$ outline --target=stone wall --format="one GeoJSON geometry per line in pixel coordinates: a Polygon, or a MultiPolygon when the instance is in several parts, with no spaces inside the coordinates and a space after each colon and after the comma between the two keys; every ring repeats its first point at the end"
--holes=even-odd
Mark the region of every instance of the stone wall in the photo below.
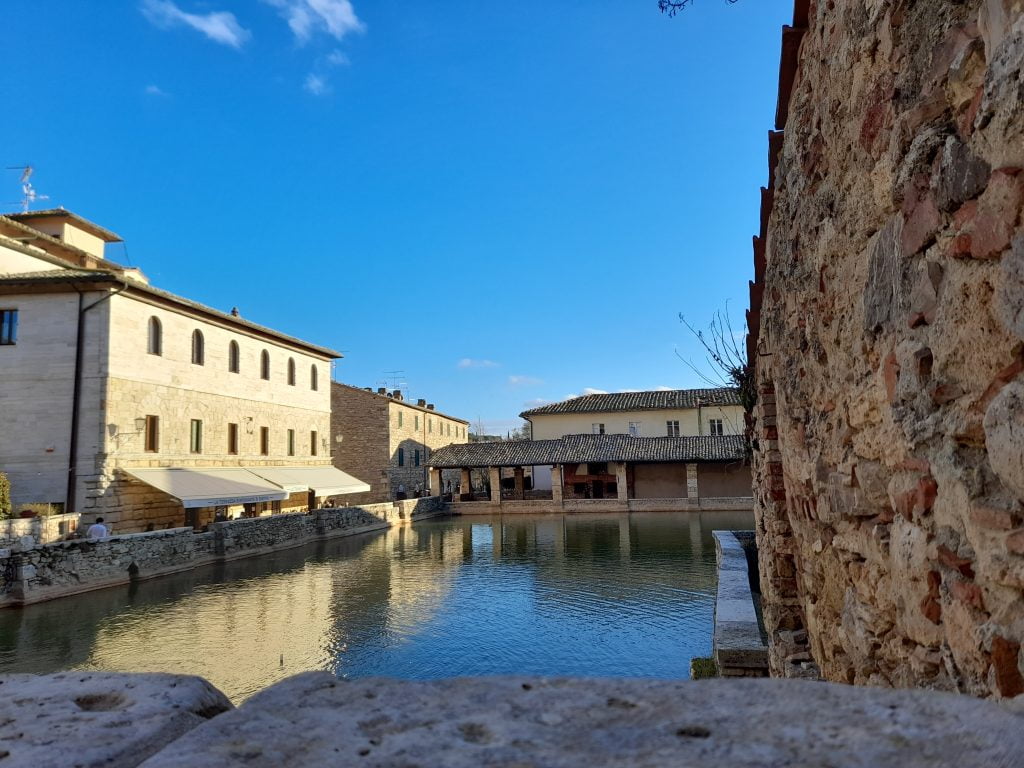
{"type": "Polygon", "coordinates": [[[276,550],[298,546],[320,539],[379,530],[443,512],[446,506],[435,496],[404,502],[318,510],[309,514],[285,514],[213,523],[208,532],[196,535],[190,527],[111,537],[103,541],[77,540],[49,544],[11,551],[0,557],[0,572],[5,579],[0,592],[0,607],[41,601],[189,569],[221,560],[255,556],[276,550]]]}
{"type": "Polygon", "coordinates": [[[1021,0],[932,0],[928,2],[798,2],[793,28],[784,31],[777,132],[771,136],[770,187],[763,192],[762,231],[755,241],[755,280],[751,289],[751,353],[756,363],[760,399],[754,413],[756,507],[765,618],[772,642],[772,673],[785,675],[807,648],[828,680],[887,686],[926,686],[980,695],[1013,696],[1024,692],[1021,644],[1024,640],[1024,234],[1021,224],[1024,179],[1024,4],[1021,0]]]}
{"type": "Polygon", "coordinates": [[[78,529],[80,515],[75,514],[59,514],[4,520],[0,521],[0,548],[21,547],[31,547],[35,545],[57,541],[78,529]]]}

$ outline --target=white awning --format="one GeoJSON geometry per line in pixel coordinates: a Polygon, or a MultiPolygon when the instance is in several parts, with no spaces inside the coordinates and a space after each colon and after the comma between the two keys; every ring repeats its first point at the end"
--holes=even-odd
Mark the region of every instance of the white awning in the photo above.
{"type": "Polygon", "coordinates": [[[134,468],[124,470],[131,476],[180,500],[185,508],[217,506],[285,500],[289,494],[286,490],[242,468],[134,468]]]}
{"type": "Polygon", "coordinates": [[[262,466],[248,468],[249,471],[272,483],[290,491],[310,490],[318,497],[360,493],[371,491],[371,486],[332,466],[299,466],[269,467],[262,466]]]}

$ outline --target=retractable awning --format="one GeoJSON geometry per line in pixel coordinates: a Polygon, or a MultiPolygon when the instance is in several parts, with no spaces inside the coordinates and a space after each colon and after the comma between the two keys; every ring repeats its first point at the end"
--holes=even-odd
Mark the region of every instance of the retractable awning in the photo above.
{"type": "Polygon", "coordinates": [[[274,467],[261,467],[248,467],[249,471],[272,483],[292,492],[306,490],[313,491],[316,497],[322,497],[367,492],[371,490],[370,485],[332,466],[306,467],[296,466],[274,467]]]}
{"type": "Polygon", "coordinates": [[[134,468],[124,470],[131,476],[180,500],[185,508],[217,506],[285,500],[289,494],[287,490],[242,468],[134,468]]]}

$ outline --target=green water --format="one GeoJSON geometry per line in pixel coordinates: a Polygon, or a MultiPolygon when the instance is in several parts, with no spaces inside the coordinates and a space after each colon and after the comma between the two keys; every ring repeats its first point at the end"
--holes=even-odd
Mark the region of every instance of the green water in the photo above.
{"type": "Polygon", "coordinates": [[[503,674],[686,678],[690,657],[709,654],[716,578],[712,529],[752,528],[750,513],[714,512],[440,518],[382,532],[345,538],[0,613],[0,672],[49,672],[67,669],[188,673],[204,676],[236,701],[281,678],[304,670],[329,670],[342,677],[381,675],[408,678],[503,674]]]}

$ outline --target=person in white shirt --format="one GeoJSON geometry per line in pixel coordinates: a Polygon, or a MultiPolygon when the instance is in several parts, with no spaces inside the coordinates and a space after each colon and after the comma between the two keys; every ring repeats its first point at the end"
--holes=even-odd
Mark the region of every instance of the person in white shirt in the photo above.
{"type": "Polygon", "coordinates": [[[103,517],[98,517],[95,523],[88,528],[87,533],[87,538],[90,540],[101,540],[107,538],[109,534],[107,527],[103,523],[103,517]]]}

